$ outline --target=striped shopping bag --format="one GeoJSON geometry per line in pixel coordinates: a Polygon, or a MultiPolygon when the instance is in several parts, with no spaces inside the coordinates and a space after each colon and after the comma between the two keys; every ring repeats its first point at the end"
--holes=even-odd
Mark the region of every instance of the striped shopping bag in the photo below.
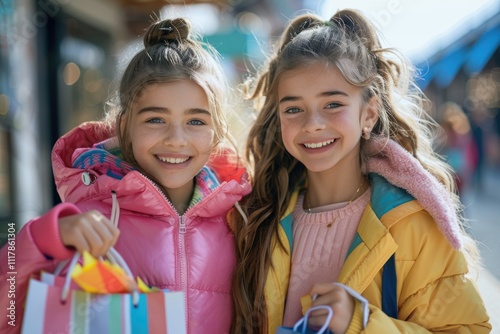
{"type": "MultiPolygon", "coordinates": [[[[25,307],[21,334],[28,334],[116,334],[131,334],[146,333],[171,334],[186,333],[186,327],[184,293],[180,292],[156,290],[148,293],[131,292],[121,293],[92,293],[83,291],[75,286],[68,274],[65,278],[43,272],[40,279],[32,277],[29,284],[25,307]]],[[[116,259],[132,278],[130,270],[119,254],[112,248],[108,256],[116,259]]],[[[78,260],[80,254],[75,254],[70,264],[68,272],[72,271],[78,260]]]]}
{"type": "Polygon", "coordinates": [[[50,285],[32,278],[29,285],[22,329],[22,333],[31,334],[55,334],[66,333],[70,334],[115,333],[119,334],[150,333],[186,333],[186,326],[184,310],[184,297],[182,292],[167,292],[161,291],[143,294],[139,294],[139,300],[135,307],[132,298],[132,294],[125,293],[117,294],[93,294],[77,290],[71,290],[65,301],[61,301],[62,287],[50,285]]]}

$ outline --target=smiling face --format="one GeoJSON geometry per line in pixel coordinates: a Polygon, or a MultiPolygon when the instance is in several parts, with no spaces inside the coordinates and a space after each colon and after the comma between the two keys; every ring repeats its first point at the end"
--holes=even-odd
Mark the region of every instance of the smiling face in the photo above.
{"type": "Polygon", "coordinates": [[[207,95],[199,85],[189,80],[174,81],[176,82],[154,84],[145,87],[135,101],[130,111],[129,135],[135,160],[145,173],[150,176],[163,187],[170,198],[175,194],[181,194],[183,198],[190,197],[193,187],[193,179],[198,173],[208,160],[214,145],[214,129],[207,95]]]}
{"type": "Polygon", "coordinates": [[[328,172],[334,172],[338,175],[345,175],[345,171],[352,171],[359,175],[359,147],[362,129],[368,126],[371,130],[376,121],[377,117],[375,98],[371,98],[369,102],[363,102],[362,89],[347,82],[337,67],[321,62],[286,72],[281,76],[278,87],[279,115],[282,133],[282,140],[287,151],[307,168],[308,172],[321,173],[328,172]]]}

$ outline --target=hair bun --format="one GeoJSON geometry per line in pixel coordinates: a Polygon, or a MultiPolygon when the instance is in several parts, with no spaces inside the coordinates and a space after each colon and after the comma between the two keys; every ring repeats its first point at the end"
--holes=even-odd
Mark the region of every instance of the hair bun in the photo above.
{"type": "Polygon", "coordinates": [[[308,14],[303,15],[299,16],[293,20],[290,24],[288,28],[282,36],[281,46],[280,51],[294,38],[299,34],[304,31],[322,25],[323,22],[316,17],[312,15],[308,14]]]}
{"type": "Polygon", "coordinates": [[[372,51],[380,48],[380,43],[376,28],[372,24],[363,13],[357,10],[345,9],[337,12],[330,20],[330,22],[338,26],[348,33],[360,38],[368,49],[368,50],[372,51]]]}
{"type": "Polygon", "coordinates": [[[360,36],[361,30],[358,21],[358,17],[352,14],[355,14],[348,10],[344,10],[336,13],[330,20],[330,22],[338,26],[347,32],[360,36]]]}
{"type": "Polygon", "coordinates": [[[145,48],[147,48],[157,44],[168,44],[172,42],[176,42],[179,43],[188,38],[190,30],[190,26],[189,22],[182,18],[178,18],[174,19],[170,19],[159,21],[151,25],[145,35],[143,40],[145,48]]]}

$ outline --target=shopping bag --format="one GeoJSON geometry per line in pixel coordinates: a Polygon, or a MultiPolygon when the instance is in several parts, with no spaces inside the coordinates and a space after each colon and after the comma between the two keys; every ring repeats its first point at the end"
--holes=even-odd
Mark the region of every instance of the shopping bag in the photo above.
{"type": "Polygon", "coordinates": [[[134,306],[132,294],[127,293],[115,294],[96,294],[75,290],[71,290],[66,300],[61,300],[63,288],[49,285],[38,280],[32,279],[29,284],[28,296],[26,302],[22,332],[28,334],[66,333],[70,334],[101,333],[132,333],[186,333],[186,325],[184,311],[184,297],[182,292],[167,292],[163,291],[139,294],[138,304],[134,306]]]}
{"type": "MultiPolygon", "coordinates": [[[[184,296],[183,292],[173,292],[157,290],[147,293],[140,293],[136,290],[132,292],[100,294],[82,291],[80,287],[75,288],[68,274],[62,287],[59,279],[46,274],[44,280],[34,278],[30,279],[25,307],[22,329],[22,333],[31,334],[66,333],[70,334],[115,333],[121,334],[154,333],[186,333],[186,326],[184,296]],[[56,278],[51,283],[50,278],[56,278]]],[[[71,273],[78,260],[76,254],[67,272],[71,273]]],[[[125,263],[126,272],[130,274],[128,267],[125,263]]]]}
{"type": "Polygon", "coordinates": [[[311,307],[299,321],[292,327],[287,327],[281,326],[277,328],[276,334],[330,334],[328,327],[333,316],[333,311],[330,306],[324,305],[318,305],[320,306],[311,307]],[[310,312],[314,311],[319,309],[325,309],[328,311],[328,315],[324,325],[318,330],[314,330],[307,327],[307,321],[309,317],[310,312]]]}
{"type": "MultiPolygon", "coordinates": [[[[43,271],[40,275],[39,281],[45,283],[49,285],[63,287],[65,284],[65,277],[59,276],[55,274],[43,271]]],[[[70,286],[71,289],[80,290],[81,288],[73,281],[71,281],[70,286]]]]}

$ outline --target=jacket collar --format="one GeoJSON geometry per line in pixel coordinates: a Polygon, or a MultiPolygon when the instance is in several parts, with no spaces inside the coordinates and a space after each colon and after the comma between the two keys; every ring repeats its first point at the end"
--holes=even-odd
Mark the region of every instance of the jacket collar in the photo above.
{"type": "Polygon", "coordinates": [[[376,173],[385,177],[391,184],[404,189],[416,199],[432,216],[441,232],[455,249],[461,248],[463,244],[463,236],[456,211],[458,206],[453,202],[449,193],[445,188],[432,174],[422,167],[419,161],[398,143],[389,139],[375,137],[368,141],[366,148],[369,158],[364,167],[366,173],[376,173]]]}
{"type": "Polygon", "coordinates": [[[384,225],[376,215],[371,206],[368,206],[364,212],[357,230],[357,233],[351,245],[350,251],[339,274],[338,281],[360,292],[364,291],[368,285],[398,247],[392,236],[389,232],[388,227],[384,225]]]}

